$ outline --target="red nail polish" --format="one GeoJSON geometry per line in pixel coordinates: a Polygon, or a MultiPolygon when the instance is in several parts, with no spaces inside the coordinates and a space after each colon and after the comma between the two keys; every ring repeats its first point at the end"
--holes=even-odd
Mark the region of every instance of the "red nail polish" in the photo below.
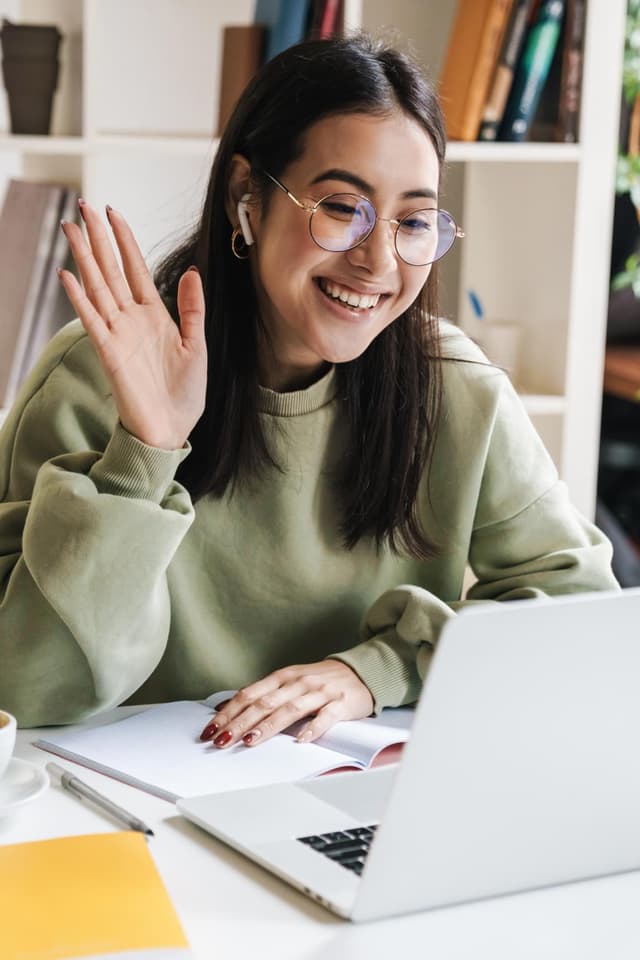
{"type": "Polygon", "coordinates": [[[210,739],[219,729],[218,724],[212,722],[204,728],[200,736],[200,740],[202,741],[210,739]]]}
{"type": "Polygon", "coordinates": [[[111,214],[113,210],[113,209],[110,205],[106,205],[105,209],[107,218],[109,221],[110,224],[111,222],[111,214]]]}
{"type": "Polygon", "coordinates": [[[77,202],[82,217],[84,221],[85,219],[85,214],[84,210],[85,202],[82,198],[79,198],[77,202]]]}
{"type": "Polygon", "coordinates": [[[225,730],[214,739],[214,745],[218,747],[224,747],[230,742],[232,738],[232,734],[228,731],[225,730]]]}
{"type": "Polygon", "coordinates": [[[257,736],[255,732],[250,732],[242,737],[244,743],[249,746],[256,740],[257,736]]]}

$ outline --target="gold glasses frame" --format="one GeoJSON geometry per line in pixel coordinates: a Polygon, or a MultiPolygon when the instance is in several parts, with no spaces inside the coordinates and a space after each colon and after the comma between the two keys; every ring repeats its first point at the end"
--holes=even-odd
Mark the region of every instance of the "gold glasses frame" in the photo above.
{"type": "Polygon", "coordinates": [[[379,216],[373,203],[365,196],[346,191],[339,193],[332,193],[325,196],[313,204],[307,204],[300,200],[279,180],[265,170],[261,170],[260,172],[270,180],[282,191],[301,209],[309,214],[309,230],[312,240],[322,249],[328,250],[314,236],[311,225],[313,216],[321,205],[334,196],[350,196],[360,201],[364,201],[373,212],[374,219],[368,232],[353,244],[339,251],[329,250],[329,252],[345,252],[355,248],[367,240],[373,231],[378,221],[395,224],[394,239],[394,247],[401,260],[411,266],[426,266],[437,262],[449,252],[458,238],[464,238],[465,234],[448,211],[440,208],[421,208],[433,210],[446,217],[454,229],[453,237],[449,246],[435,259],[423,264],[416,264],[405,259],[399,251],[397,241],[400,224],[422,210],[418,209],[412,211],[403,218],[384,218],[379,216]]]}

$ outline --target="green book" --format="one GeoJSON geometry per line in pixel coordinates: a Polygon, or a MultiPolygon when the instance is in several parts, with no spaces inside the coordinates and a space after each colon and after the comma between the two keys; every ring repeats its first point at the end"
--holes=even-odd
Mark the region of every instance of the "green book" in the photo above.
{"type": "Polygon", "coordinates": [[[542,92],[548,77],[551,65],[560,35],[566,5],[565,0],[543,0],[536,17],[528,32],[521,57],[518,63],[512,89],[505,110],[504,118],[499,133],[498,139],[504,141],[522,141],[527,138],[542,92]]]}

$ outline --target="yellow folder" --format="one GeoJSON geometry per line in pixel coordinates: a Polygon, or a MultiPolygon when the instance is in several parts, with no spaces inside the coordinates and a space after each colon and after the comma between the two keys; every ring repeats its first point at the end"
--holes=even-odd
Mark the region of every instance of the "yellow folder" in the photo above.
{"type": "Polygon", "coordinates": [[[118,832],[109,834],[86,835],[0,846],[0,955],[3,960],[68,960],[129,951],[144,951],[140,956],[153,957],[156,948],[177,957],[189,957],[188,945],[171,902],[142,835],[136,832],[118,832]]]}

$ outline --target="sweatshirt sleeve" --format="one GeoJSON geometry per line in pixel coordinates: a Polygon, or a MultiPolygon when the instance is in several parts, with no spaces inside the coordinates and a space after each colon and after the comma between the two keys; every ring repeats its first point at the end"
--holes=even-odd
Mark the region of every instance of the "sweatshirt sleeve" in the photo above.
{"type": "Polygon", "coordinates": [[[117,420],[115,409],[92,346],[77,324],[72,324],[55,338],[14,404],[0,435],[0,702],[25,726],[73,722],[125,700],[146,680],[162,657],[167,640],[171,613],[165,572],[194,517],[188,492],[174,480],[176,469],[189,450],[167,451],[146,446],[124,430],[117,420]]]}
{"type": "Polygon", "coordinates": [[[451,518],[445,550],[454,564],[453,551],[459,554],[457,566],[460,571],[468,564],[477,579],[463,600],[453,589],[439,596],[420,586],[402,585],[379,596],[364,618],[362,642],[349,650],[332,655],[348,664],[371,690],[377,712],[384,707],[410,703],[418,698],[438,637],[446,621],[471,604],[542,597],[575,592],[618,588],[611,569],[611,547],[605,536],[574,509],[553,464],[508,379],[498,371],[490,371],[473,405],[466,408],[463,384],[459,384],[463,399],[451,414],[433,464],[434,475],[433,496],[440,514],[451,518]],[[442,463],[450,482],[438,482],[442,463]]]}

